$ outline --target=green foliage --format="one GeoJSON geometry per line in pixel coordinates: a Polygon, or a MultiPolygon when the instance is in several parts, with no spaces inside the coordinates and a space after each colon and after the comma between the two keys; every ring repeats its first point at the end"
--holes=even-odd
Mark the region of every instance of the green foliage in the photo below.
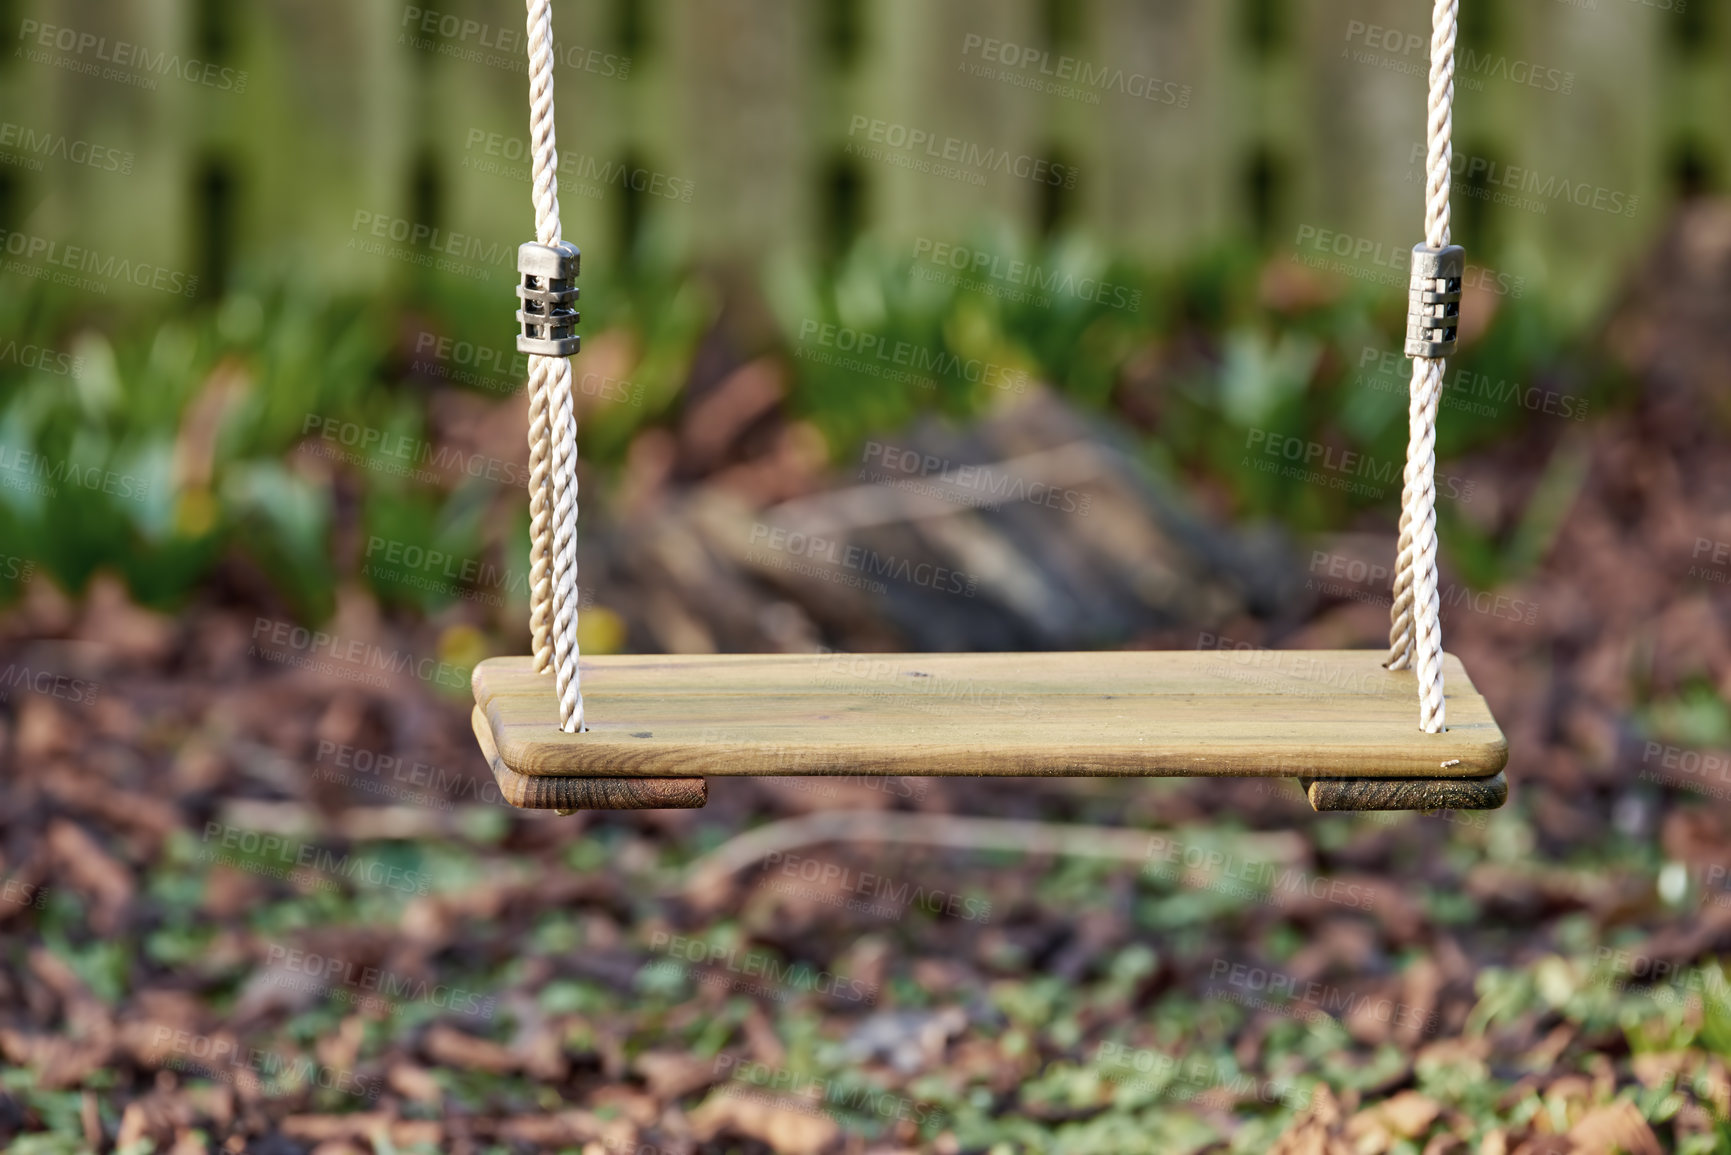
{"type": "MultiPolygon", "coordinates": [[[[293,614],[319,621],[331,612],[337,585],[360,576],[382,600],[430,614],[464,595],[469,577],[430,582],[402,571],[376,573],[333,540],[349,511],[357,511],[363,544],[378,538],[483,563],[505,580],[481,586],[515,606],[527,563],[519,489],[493,481],[431,482],[420,467],[436,449],[427,414],[433,389],[459,389],[500,400],[518,388],[509,310],[497,304],[497,286],[443,277],[370,299],[334,299],[285,276],[178,314],[141,310],[107,331],[92,328],[69,297],[35,283],[0,300],[0,329],[63,356],[32,368],[16,357],[0,364],[0,531],[12,560],[0,567],[0,600],[14,595],[35,566],[74,592],[100,570],[116,571],[143,603],[173,608],[227,559],[241,559],[272,582],[293,614]],[[499,371],[465,375],[451,357],[429,366],[430,348],[492,349],[499,371]]],[[[1134,268],[1076,237],[1036,249],[1008,233],[983,231],[960,253],[897,249],[863,239],[830,270],[778,264],[761,281],[777,329],[770,350],[791,367],[791,410],[818,426],[838,459],[866,438],[932,412],[966,420],[1048,382],[1086,410],[1113,410],[1132,362],[1158,377],[1157,423],[1142,434],[1146,460],[1178,477],[1205,477],[1231,495],[1243,520],[1278,520],[1301,532],[1340,527],[1365,508],[1393,510],[1400,488],[1407,362],[1395,355],[1399,302],[1383,289],[1326,290],[1276,309],[1259,297],[1266,270],[1245,252],[1223,252],[1161,274],[1134,268]],[[1303,485],[1280,472],[1294,463],[1308,471],[1303,485]]],[[[585,284],[585,332],[611,342],[579,389],[609,400],[586,408],[580,435],[587,461],[614,467],[643,427],[675,420],[698,342],[719,318],[719,296],[706,278],[649,261],[626,284],[585,284]]],[[[1438,447],[1444,461],[1516,435],[1532,420],[1572,423],[1615,395],[1616,385],[1571,371],[1562,333],[1530,302],[1510,301],[1451,371],[1438,447]]],[[[1481,586],[1537,560],[1580,481],[1579,453],[1563,454],[1510,541],[1445,499],[1440,516],[1446,544],[1481,586]]]]}

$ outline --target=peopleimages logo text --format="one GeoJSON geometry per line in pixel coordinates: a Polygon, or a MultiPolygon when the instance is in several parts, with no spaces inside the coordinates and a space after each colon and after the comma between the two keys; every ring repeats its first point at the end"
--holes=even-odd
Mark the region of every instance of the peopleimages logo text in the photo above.
{"type": "MultiPolygon", "coordinates": [[[[1091,98],[1090,103],[1098,103],[1097,92],[1114,92],[1137,99],[1188,108],[1191,97],[1190,86],[1160,79],[1141,72],[1092,62],[1068,55],[1053,56],[1050,51],[968,33],[963,42],[963,58],[978,56],[981,61],[999,65],[1030,78],[1042,78],[1050,83],[1045,90],[1065,95],[1078,92],[1091,98]]],[[[1022,87],[1038,87],[1024,83],[1022,87]]]]}
{"type": "Polygon", "coordinates": [[[760,522],[754,525],[749,538],[750,546],[809,560],[876,578],[888,578],[940,592],[974,597],[977,579],[972,575],[926,561],[879,554],[865,547],[818,535],[766,525],[760,522]]]}
{"type": "Polygon", "coordinates": [[[924,346],[844,326],[808,319],[801,322],[798,338],[803,345],[836,350],[862,365],[877,363],[914,373],[951,378],[1020,393],[1026,389],[1029,377],[1024,370],[974,357],[964,358],[944,348],[924,346]]]}
{"type": "Polygon", "coordinates": [[[988,280],[1049,295],[1067,295],[1082,300],[1128,311],[1139,310],[1142,298],[1141,290],[1068,271],[1052,268],[995,253],[920,237],[915,240],[914,255],[916,260],[947,268],[976,281],[988,280]]]}
{"type": "Polygon", "coordinates": [[[851,118],[848,133],[850,138],[862,136],[868,142],[895,150],[921,154],[930,159],[985,172],[995,172],[1058,187],[1074,188],[1077,178],[1077,168],[1026,154],[1013,154],[1007,150],[983,146],[952,136],[943,136],[921,128],[855,114],[851,118]]]}
{"type": "Polygon", "coordinates": [[[133,170],[134,154],[81,139],[8,121],[0,122],[0,149],[17,149],[23,158],[31,160],[50,158],[103,171],[129,175],[133,170]]]}
{"type": "Polygon", "coordinates": [[[240,867],[257,866],[272,877],[291,877],[300,871],[310,871],[328,876],[418,894],[428,894],[431,881],[430,874],[275,834],[257,832],[213,820],[204,824],[203,840],[208,848],[201,855],[202,860],[240,867]]]}
{"type": "Polygon", "coordinates": [[[457,688],[467,688],[471,671],[466,667],[451,665],[433,658],[419,657],[407,651],[393,650],[359,638],[346,638],[318,630],[311,630],[289,622],[258,617],[252,632],[252,652],[267,659],[273,656],[269,647],[277,647],[277,658],[301,658],[288,664],[312,664],[315,657],[322,654],[337,662],[349,664],[359,670],[411,675],[429,683],[457,688]]]}
{"type": "Polygon", "coordinates": [[[238,94],[245,93],[248,81],[248,72],[161,51],[152,51],[142,45],[61,26],[27,19],[21,21],[18,39],[35,48],[55,51],[154,76],[175,76],[184,81],[238,94]]]}
{"type": "Polygon", "coordinates": [[[0,252],[51,268],[61,268],[113,281],[126,282],[137,286],[189,297],[196,294],[199,278],[166,267],[101,253],[92,249],[22,232],[0,230],[0,252]]]}
{"type": "Polygon", "coordinates": [[[423,978],[398,973],[385,968],[358,964],[348,960],[270,943],[266,953],[266,964],[282,972],[292,972],[313,981],[314,988],[344,987],[396,1003],[419,1002],[450,1011],[476,1017],[492,1017],[496,1003],[495,998],[447,984],[429,982],[423,978]]]}
{"type": "Polygon", "coordinates": [[[675,961],[752,978],[794,991],[815,993],[858,1003],[869,1004],[878,997],[876,984],[814,968],[803,962],[785,963],[766,953],[738,949],[698,938],[658,930],[651,934],[651,949],[675,961]]]}

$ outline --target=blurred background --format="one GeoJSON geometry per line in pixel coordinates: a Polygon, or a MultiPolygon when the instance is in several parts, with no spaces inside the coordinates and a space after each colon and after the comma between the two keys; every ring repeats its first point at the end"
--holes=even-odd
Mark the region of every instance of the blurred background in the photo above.
{"type": "MultiPolygon", "coordinates": [[[[1288,782],[719,781],[703,811],[527,816],[503,806],[468,732],[468,672],[480,658],[528,650],[525,362],[513,349],[514,246],[532,236],[523,13],[506,1],[3,0],[0,101],[0,1132],[16,1150],[1157,1151],[1731,1150],[1731,1004],[1718,957],[1731,947],[1731,713],[1731,407],[1731,12],[1707,0],[1463,0],[1455,125],[1454,237],[1470,255],[1460,357],[1450,363],[1437,440],[1445,635],[1510,735],[1512,803],[1494,814],[1315,816],[1288,782]],[[1144,831],[1148,846],[1078,858],[1057,833],[1019,853],[886,843],[870,822],[905,811],[1144,831]],[[722,872],[731,837],[815,812],[846,812],[822,839],[722,872]]],[[[1185,648],[1257,648],[1375,647],[1384,639],[1406,429],[1405,256],[1420,234],[1429,6],[1409,0],[810,0],[561,0],[555,5],[561,215],[582,259],[580,638],[587,653],[1185,648]]],[[[933,692],[932,712],[1032,709],[958,685],[933,692]]],[[[837,661],[837,689],[876,693],[871,663],[837,661]]]]}

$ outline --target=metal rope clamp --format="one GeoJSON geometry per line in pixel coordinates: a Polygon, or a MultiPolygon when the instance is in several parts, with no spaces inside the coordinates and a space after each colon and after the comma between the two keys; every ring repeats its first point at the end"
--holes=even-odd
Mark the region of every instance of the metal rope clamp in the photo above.
{"type": "Polygon", "coordinates": [[[519,247],[518,268],[521,278],[517,291],[521,306],[516,315],[521,327],[516,343],[518,352],[547,356],[571,356],[580,350],[580,337],[574,330],[581,317],[574,305],[580,294],[575,282],[579,274],[580,252],[576,245],[562,241],[555,244],[525,243],[519,247]]]}
{"type": "Polygon", "coordinates": [[[1461,246],[1452,245],[1437,249],[1421,244],[1412,248],[1408,317],[1404,351],[1406,356],[1438,359],[1451,356],[1457,348],[1457,331],[1466,253],[1461,246]]]}

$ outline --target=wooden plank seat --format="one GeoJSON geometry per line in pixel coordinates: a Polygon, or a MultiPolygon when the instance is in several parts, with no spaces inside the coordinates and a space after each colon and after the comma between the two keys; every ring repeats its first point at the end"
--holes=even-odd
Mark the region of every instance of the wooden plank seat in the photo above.
{"type": "Polygon", "coordinates": [[[552,677],[534,674],[529,657],[489,658],[473,671],[476,732],[512,804],[558,809],[701,805],[706,777],[771,775],[1176,776],[1273,776],[1299,778],[1317,809],[1481,808],[1498,806],[1506,796],[1506,740],[1457,658],[1445,655],[1448,731],[1436,735],[1418,730],[1415,675],[1383,669],[1381,652],[1367,651],[1138,651],[1054,653],[603,656],[581,660],[588,731],[579,735],[560,732],[552,677]]]}

